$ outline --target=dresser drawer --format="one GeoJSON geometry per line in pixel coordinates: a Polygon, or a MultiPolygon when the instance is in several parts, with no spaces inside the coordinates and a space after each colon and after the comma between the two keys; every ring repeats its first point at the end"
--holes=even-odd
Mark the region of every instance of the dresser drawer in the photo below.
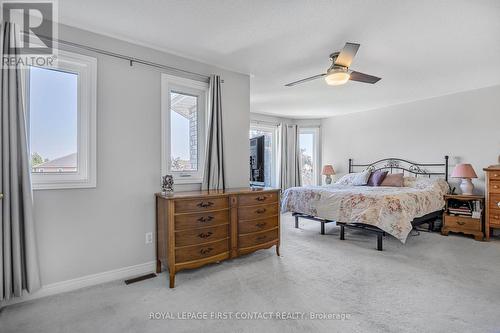
{"type": "Polygon", "coordinates": [[[227,224],[229,220],[229,211],[225,210],[220,211],[199,213],[176,215],[175,218],[175,230],[179,230],[192,229],[225,224],[227,224]]]}
{"type": "Polygon", "coordinates": [[[489,192],[491,193],[495,193],[500,194],[500,180],[496,181],[492,180],[489,183],[489,192]]]}
{"type": "Polygon", "coordinates": [[[488,171],[488,176],[490,180],[500,180],[500,170],[495,170],[497,171],[488,171]]]}
{"type": "Polygon", "coordinates": [[[491,194],[489,200],[489,205],[490,209],[500,209],[500,194],[491,194]]]}
{"type": "Polygon", "coordinates": [[[445,219],[445,226],[450,228],[459,229],[474,230],[481,231],[481,220],[479,219],[473,219],[468,217],[454,216],[446,216],[445,219]]]}
{"type": "Polygon", "coordinates": [[[497,210],[491,209],[489,212],[489,224],[492,225],[500,225],[500,209],[495,209],[497,210]]]}
{"type": "Polygon", "coordinates": [[[278,206],[275,202],[274,204],[263,205],[257,206],[252,206],[242,207],[238,209],[239,220],[244,220],[259,219],[268,217],[273,216],[278,214],[278,206]]]}
{"type": "Polygon", "coordinates": [[[228,236],[228,225],[221,225],[218,226],[206,228],[187,230],[179,231],[175,232],[175,246],[178,247],[192,245],[196,245],[223,239],[226,239],[228,236]]]}
{"type": "Polygon", "coordinates": [[[202,259],[214,256],[221,253],[228,252],[229,247],[228,242],[228,238],[223,240],[217,241],[200,245],[189,246],[181,248],[175,249],[175,259],[176,263],[180,263],[190,261],[202,259]]]}
{"type": "Polygon", "coordinates": [[[175,200],[175,213],[198,212],[212,210],[217,210],[224,209],[228,208],[228,201],[227,197],[218,197],[214,198],[205,198],[185,200],[175,200]]]}
{"type": "Polygon", "coordinates": [[[238,225],[238,234],[244,234],[262,231],[274,228],[278,226],[278,217],[277,216],[264,219],[244,221],[240,221],[238,225]]]}
{"type": "Polygon", "coordinates": [[[277,228],[267,231],[248,234],[244,235],[240,235],[238,239],[239,243],[239,248],[246,248],[273,241],[278,239],[278,228],[277,228]]]}
{"type": "Polygon", "coordinates": [[[239,198],[239,202],[240,206],[244,206],[253,205],[263,204],[277,202],[278,198],[278,192],[265,192],[261,193],[249,194],[240,195],[239,198]]]}

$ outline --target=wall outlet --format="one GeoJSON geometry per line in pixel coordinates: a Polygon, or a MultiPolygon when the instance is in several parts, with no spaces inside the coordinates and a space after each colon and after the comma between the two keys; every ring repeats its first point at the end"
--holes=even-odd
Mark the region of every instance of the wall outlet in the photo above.
{"type": "Polygon", "coordinates": [[[145,234],[145,244],[149,244],[153,243],[153,233],[151,232],[149,232],[145,234]]]}

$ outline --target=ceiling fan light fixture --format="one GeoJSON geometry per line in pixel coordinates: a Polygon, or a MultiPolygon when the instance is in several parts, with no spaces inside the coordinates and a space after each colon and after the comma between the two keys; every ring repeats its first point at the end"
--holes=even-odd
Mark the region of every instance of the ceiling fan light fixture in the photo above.
{"type": "Polygon", "coordinates": [[[345,70],[339,69],[335,69],[331,71],[325,76],[325,80],[328,85],[336,86],[345,84],[349,79],[350,78],[350,74],[345,70]]]}

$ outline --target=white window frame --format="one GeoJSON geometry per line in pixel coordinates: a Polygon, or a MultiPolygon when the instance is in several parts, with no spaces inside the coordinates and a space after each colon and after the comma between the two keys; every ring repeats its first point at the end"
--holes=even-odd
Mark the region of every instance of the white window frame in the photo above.
{"type": "MultiPolygon", "coordinates": [[[[71,73],[78,74],[77,92],[77,172],[59,173],[32,173],[32,186],[34,190],[57,189],[86,188],[95,188],[97,183],[96,166],[96,116],[97,76],[97,60],[96,58],[62,50],[58,50],[57,62],[50,66],[37,66],[37,67],[71,73]]],[[[26,70],[25,91],[25,104],[29,113],[29,70],[26,70]]],[[[28,125],[30,118],[28,113],[28,125]]]]}
{"type": "Polygon", "coordinates": [[[273,143],[272,148],[271,174],[271,187],[276,187],[279,181],[278,178],[279,173],[278,152],[278,133],[279,129],[278,125],[269,124],[265,124],[257,122],[252,121],[250,125],[250,130],[259,130],[268,131],[272,132],[272,139],[273,143]]]}
{"type": "Polygon", "coordinates": [[[299,127],[299,148],[300,146],[300,134],[313,134],[313,164],[314,162],[313,175],[314,185],[321,184],[320,165],[320,128],[318,127],[299,127]]]}
{"type": "Polygon", "coordinates": [[[161,167],[162,175],[170,174],[173,175],[175,183],[180,184],[195,184],[202,183],[203,179],[205,155],[206,134],[208,116],[209,94],[208,92],[209,88],[208,83],[184,78],[162,73],[161,76],[161,167]],[[170,129],[171,117],[170,92],[175,92],[198,96],[198,111],[198,166],[197,171],[172,171],[171,166],[171,133],[170,129]]]}

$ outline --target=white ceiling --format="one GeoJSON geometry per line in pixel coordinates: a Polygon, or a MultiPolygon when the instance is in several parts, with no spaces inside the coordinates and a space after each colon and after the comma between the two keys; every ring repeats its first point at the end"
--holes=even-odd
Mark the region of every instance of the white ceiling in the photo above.
{"type": "Polygon", "coordinates": [[[188,1],[78,0],[59,0],[59,16],[62,23],[146,45],[251,75],[251,112],[303,118],[320,117],[367,110],[390,105],[500,84],[500,0],[451,0],[447,1],[407,0],[348,1],[306,0],[192,0],[188,1]],[[381,77],[381,81],[374,85],[352,82],[340,87],[327,86],[322,79],[294,87],[283,87],[285,83],[324,72],[329,65],[328,54],[342,48],[346,41],[358,42],[361,46],[351,68],[355,70],[381,77]]]}

